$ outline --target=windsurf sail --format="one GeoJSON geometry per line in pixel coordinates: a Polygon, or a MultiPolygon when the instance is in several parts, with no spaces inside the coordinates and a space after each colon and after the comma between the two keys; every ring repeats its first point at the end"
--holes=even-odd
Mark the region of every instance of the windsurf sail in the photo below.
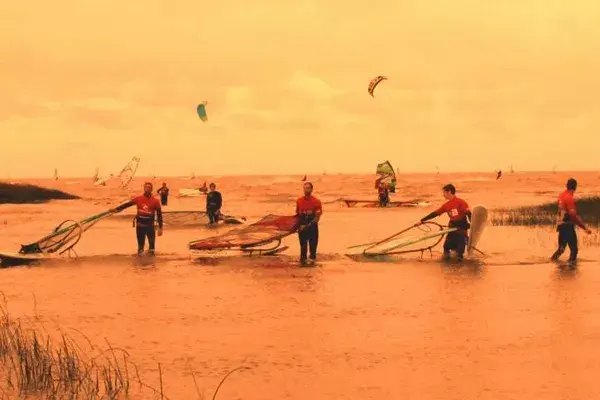
{"type": "Polygon", "coordinates": [[[139,165],[140,161],[140,157],[133,157],[131,161],[122,169],[118,176],[121,181],[120,188],[126,188],[134,177],[139,165]]]}
{"type": "Polygon", "coordinates": [[[389,161],[384,161],[386,162],[379,163],[377,166],[376,170],[376,174],[380,176],[384,179],[389,179],[396,178],[395,170],[389,161]]]}
{"type": "Polygon", "coordinates": [[[72,249],[80,241],[82,234],[93,226],[102,219],[114,213],[110,211],[105,211],[80,221],[68,220],[64,221],[56,227],[52,233],[35,242],[21,246],[19,254],[30,254],[43,253],[50,254],[54,253],[61,254],[72,249]]]}
{"type": "Polygon", "coordinates": [[[396,189],[396,175],[395,171],[393,167],[389,161],[384,162],[377,165],[376,173],[381,181],[388,181],[389,189],[391,193],[395,193],[396,189]]]}
{"type": "MultiPolygon", "coordinates": [[[[194,226],[207,225],[209,222],[208,214],[204,211],[191,210],[187,211],[184,210],[180,211],[162,211],[163,222],[166,226],[189,227],[194,226]]],[[[225,214],[221,214],[218,222],[230,225],[242,224],[247,220],[243,217],[237,217],[225,214]]],[[[113,218],[128,219],[135,219],[135,215],[130,214],[124,215],[117,215],[113,218]]]]}
{"type": "Polygon", "coordinates": [[[299,222],[297,216],[288,216],[268,215],[262,219],[246,227],[232,230],[224,234],[218,235],[204,239],[193,241],[188,244],[188,248],[193,251],[206,252],[217,252],[227,250],[237,250],[244,253],[272,251],[280,246],[283,238],[296,232],[298,228],[299,222]]]}
{"type": "Polygon", "coordinates": [[[58,175],[58,171],[55,167],[54,172],[54,177],[53,175],[54,180],[58,180],[59,179],[58,175]]]}
{"type": "Polygon", "coordinates": [[[96,167],[95,172],[92,179],[93,182],[97,182],[99,179],[99,169],[100,168],[96,167]]]}
{"type": "Polygon", "coordinates": [[[445,235],[456,230],[456,228],[448,228],[433,222],[426,222],[420,225],[415,225],[405,229],[389,237],[382,240],[354,246],[348,248],[347,255],[359,255],[370,256],[393,255],[420,252],[421,256],[425,251],[431,252],[432,248],[439,244],[445,235]]]}

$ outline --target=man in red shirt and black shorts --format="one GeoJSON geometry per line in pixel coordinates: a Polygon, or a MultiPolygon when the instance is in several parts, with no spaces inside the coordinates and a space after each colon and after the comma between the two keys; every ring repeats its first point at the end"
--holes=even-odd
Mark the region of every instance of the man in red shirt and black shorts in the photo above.
{"type": "Polygon", "coordinates": [[[463,260],[464,251],[468,241],[468,230],[470,227],[471,212],[469,206],[465,200],[461,199],[456,196],[456,188],[451,184],[443,186],[443,195],[447,202],[443,204],[440,208],[421,219],[419,225],[442,214],[447,213],[450,219],[448,226],[451,228],[457,228],[457,230],[447,234],[443,247],[444,253],[444,259],[450,259],[450,250],[454,250],[457,254],[457,258],[459,262],[463,260]]]}
{"type": "Polygon", "coordinates": [[[313,187],[312,182],[306,182],[303,184],[304,196],[299,198],[296,203],[296,214],[299,219],[299,227],[298,232],[300,244],[300,262],[303,264],[314,264],[316,259],[318,242],[319,236],[318,223],[322,214],[322,202],[312,195],[313,187]],[[309,258],[307,261],[307,250],[309,250],[309,258]]]}
{"type": "Polygon", "coordinates": [[[137,205],[137,212],[135,220],[137,241],[138,243],[138,255],[142,254],[144,250],[146,237],[148,238],[149,246],[148,255],[154,255],[155,247],[155,227],[154,229],[155,213],[158,226],[158,236],[162,235],[163,222],[162,217],[161,205],[158,199],[153,196],[153,184],[147,181],[144,185],[144,191],[143,195],[138,196],[127,202],[120,205],[111,211],[116,212],[120,212],[129,207],[137,205]]]}
{"type": "Polygon", "coordinates": [[[577,181],[571,177],[566,184],[566,189],[558,198],[558,218],[557,222],[558,242],[558,248],[551,258],[551,260],[556,262],[568,246],[570,250],[569,264],[573,267],[577,264],[578,242],[575,225],[583,228],[588,235],[592,232],[584,223],[581,218],[577,215],[574,194],[577,188],[577,181]]]}

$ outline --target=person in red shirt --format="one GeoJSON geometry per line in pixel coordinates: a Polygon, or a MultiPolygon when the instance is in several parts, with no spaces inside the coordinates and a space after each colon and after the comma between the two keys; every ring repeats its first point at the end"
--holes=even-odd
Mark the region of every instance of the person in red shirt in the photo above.
{"type": "Polygon", "coordinates": [[[314,264],[316,259],[319,235],[318,223],[322,214],[322,202],[312,195],[313,190],[313,186],[311,182],[306,182],[303,184],[304,196],[297,199],[296,204],[296,215],[299,220],[299,227],[298,232],[300,244],[300,262],[303,264],[314,264]],[[307,261],[307,250],[309,250],[309,258],[307,261]]]}
{"type": "Polygon", "coordinates": [[[120,212],[129,207],[137,205],[137,212],[135,220],[136,232],[138,247],[138,255],[142,254],[144,250],[146,236],[148,239],[149,247],[148,254],[153,256],[155,249],[155,230],[154,226],[155,218],[155,213],[158,226],[157,236],[162,236],[163,223],[161,205],[158,199],[153,196],[153,184],[147,181],[144,185],[144,191],[143,195],[138,196],[127,202],[120,205],[110,211],[115,212],[120,212]]]}
{"type": "Polygon", "coordinates": [[[458,230],[447,234],[443,247],[445,259],[449,259],[451,250],[456,251],[458,261],[462,261],[466,245],[468,241],[468,230],[470,227],[471,212],[469,206],[465,200],[461,199],[456,196],[456,189],[454,185],[448,184],[443,187],[443,196],[447,201],[438,209],[429,214],[420,220],[419,225],[444,213],[447,213],[450,219],[448,226],[451,228],[457,228],[458,230]]]}
{"type": "Polygon", "coordinates": [[[385,207],[388,205],[389,201],[389,190],[387,182],[383,182],[384,177],[379,176],[376,180],[375,183],[375,187],[378,191],[379,201],[379,206],[381,207],[385,207]]]}
{"type": "Polygon", "coordinates": [[[577,263],[578,247],[578,241],[575,226],[576,225],[584,229],[587,234],[591,234],[591,230],[585,225],[581,218],[577,215],[574,194],[577,188],[577,181],[571,177],[566,184],[566,190],[558,196],[558,217],[557,221],[558,243],[558,248],[551,258],[555,263],[564,252],[568,245],[570,251],[569,264],[574,267],[577,263]]]}

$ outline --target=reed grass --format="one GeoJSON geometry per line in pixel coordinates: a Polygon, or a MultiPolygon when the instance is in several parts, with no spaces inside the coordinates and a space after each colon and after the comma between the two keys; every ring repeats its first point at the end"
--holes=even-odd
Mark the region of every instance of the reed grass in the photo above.
{"type": "MultiPolygon", "coordinates": [[[[144,399],[170,400],[164,393],[162,367],[158,364],[160,387],[157,389],[143,382],[137,368],[125,350],[113,347],[107,340],[107,348],[103,350],[92,345],[88,338],[82,335],[89,347],[82,349],[77,342],[64,333],[60,333],[58,340],[54,340],[45,330],[32,328],[30,324],[11,317],[5,306],[0,306],[0,379],[4,380],[4,385],[0,384],[0,399],[29,398],[49,400],[144,399]]],[[[219,389],[231,373],[237,370],[249,368],[241,367],[231,371],[222,379],[213,396],[215,400],[219,389]]],[[[199,400],[205,398],[200,392],[194,375],[190,368],[199,400]]]]}
{"type": "MultiPolygon", "coordinates": [[[[490,220],[491,224],[495,226],[518,226],[551,228],[555,226],[557,222],[558,206],[556,202],[552,202],[536,206],[527,206],[510,209],[504,208],[493,210],[490,220]]],[[[600,246],[600,197],[596,196],[577,199],[576,204],[578,214],[583,220],[593,231],[591,235],[580,235],[581,243],[585,246],[600,246]]]]}
{"type": "MultiPolygon", "coordinates": [[[[496,226],[546,226],[555,225],[558,212],[558,206],[556,202],[552,202],[536,206],[527,206],[510,209],[504,208],[497,209],[493,211],[491,219],[492,224],[496,226]]],[[[576,201],[577,208],[577,212],[586,223],[592,227],[600,227],[600,196],[582,198],[576,201]]]]}

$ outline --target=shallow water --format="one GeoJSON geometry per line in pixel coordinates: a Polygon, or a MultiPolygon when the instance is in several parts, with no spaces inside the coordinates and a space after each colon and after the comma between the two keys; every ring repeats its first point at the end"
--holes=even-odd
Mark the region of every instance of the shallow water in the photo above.
{"type": "MultiPolygon", "coordinates": [[[[283,257],[260,260],[240,259],[214,263],[193,263],[185,257],[186,242],[213,233],[205,230],[166,231],[157,248],[171,256],[159,258],[155,267],[139,268],[129,255],[135,242],[129,221],[104,221],[86,234],[78,249],[81,260],[28,268],[13,268],[0,271],[1,287],[13,316],[38,315],[46,326],[60,326],[66,333],[80,331],[101,347],[106,337],[112,345],[128,350],[148,383],[158,385],[157,363],[162,365],[165,392],[172,400],[197,398],[190,369],[208,396],[228,371],[243,365],[252,369],[233,373],[221,389],[219,399],[542,399],[599,399],[600,387],[595,381],[600,369],[597,347],[600,334],[600,276],[598,247],[581,248],[582,263],[578,271],[562,270],[546,262],[554,247],[553,231],[522,228],[489,227],[479,245],[489,255],[481,266],[470,262],[461,267],[439,263],[435,258],[407,256],[394,262],[356,262],[341,255],[346,246],[385,236],[416,220],[431,209],[389,210],[350,210],[332,206],[326,209],[322,224],[321,261],[317,269],[298,268],[294,259],[298,248],[294,236],[286,241],[291,247],[283,257]],[[123,256],[99,256],[117,253],[123,256]]],[[[2,229],[2,248],[13,248],[11,241],[22,241],[59,222],[62,217],[103,208],[86,200],[65,205],[4,207],[9,224],[2,229]],[[33,221],[16,224],[17,213],[42,210],[33,221]]],[[[489,182],[472,182],[467,199],[473,204],[494,202],[480,186],[489,182]]],[[[236,214],[259,214],[261,203],[235,200],[229,212],[236,214]]]]}

